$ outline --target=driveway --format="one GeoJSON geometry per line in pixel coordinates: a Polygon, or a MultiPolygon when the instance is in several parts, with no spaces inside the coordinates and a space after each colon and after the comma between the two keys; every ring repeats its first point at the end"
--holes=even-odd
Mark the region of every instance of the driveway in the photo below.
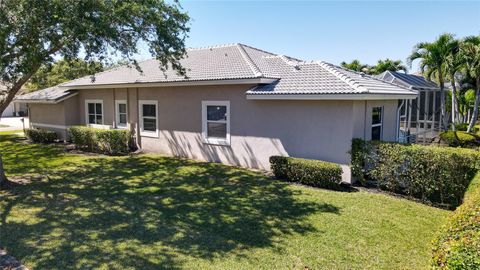
{"type": "Polygon", "coordinates": [[[17,129],[21,129],[23,128],[23,124],[21,119],[24,119],[26,129],[29,125],[29,122],[28,117],[3,117],[1,118],[0,119],[0,131],[4,131],[17,129]]]}

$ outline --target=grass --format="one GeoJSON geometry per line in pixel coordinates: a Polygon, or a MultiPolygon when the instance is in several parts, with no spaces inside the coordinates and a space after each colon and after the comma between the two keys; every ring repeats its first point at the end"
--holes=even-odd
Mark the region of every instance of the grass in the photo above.
{"type": "Polygon", "coordinates": [[[8,175],[12,178],[28,176],[31,181],[0,192],[0,244],[32,269],[302,269],[307,266],[313,269],[428,269],[432,239],[449,212],[398,198],[366,192],[338,192],[305,187],[270,179],[257,172],[215,164],[151,155],[128,157],[89,156],[65,153],[60,146],[26,144],[17,136],[4,133],[0,138],[0,145],[8,175]]]}

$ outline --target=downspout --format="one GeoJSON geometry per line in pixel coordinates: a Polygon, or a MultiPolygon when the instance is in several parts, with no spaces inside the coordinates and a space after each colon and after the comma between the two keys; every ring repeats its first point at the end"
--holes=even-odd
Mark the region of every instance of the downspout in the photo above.
{"type": "Polygon", "coordinates": [[[399,142],[400,132],[400,112],[405,103],[405,99],[404,101],[403,99],[400,105],[397,109],[396,124],[396,142],[399,142]]]}

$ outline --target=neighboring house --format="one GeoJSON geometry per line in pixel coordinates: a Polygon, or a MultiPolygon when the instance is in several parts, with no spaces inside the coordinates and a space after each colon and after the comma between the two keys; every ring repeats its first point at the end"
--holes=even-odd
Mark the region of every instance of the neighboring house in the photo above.
{"type": "Polygon", "coordinates": [[[438,135],[440,128],[440,89],[435,82],[427,80],[422,76],[417,74],[407,74],[399,72],[386,71],[377,76],[379,79],[405,87],[419,92],[419,96],[415,100],[410,100],[402,106],[401,115],[401,122],[402,140],[410,142],[420,142],[429,143],[432,139],[438,135]]]}
{"type": "MultiPolygon", "coordinates": [[[[25,103],[18,102],[18,103],[11,102],[2,113],[0,116],[3,117],[23,116],[27,115],[27,107],[25,103]]],[[[4,85],[0,84],[0,93],[2,90],[6,90],[6,88],[4,85]]]]}
{"type": "Polygon", "coordinates": [[[30,123],[34,127],[56,130],[65,139],[67,127],[79,124],[105,128],[131,128],[142,150],[202,160],[221,162],[252,168],[269,169],[269,156],[282,155],[319,159],[348,165],[352,139],[357,137],[372,140],[396,141],[398,131],[398,100],[416,98],[416,91],[385,82],[367,75],[350,71],[325,62],[305,62],[292,58],[267,52],[241,44],[235,44],[187,50],[187,57],[181,61],[187,73],[186,77],[177,75],[172,69],[162,72],[156,60],[141,61],[142,75],[135,68],[121,67],[97,74],[94,81],[90,76],[19,97],[18,101],[27,102],[30,110],[30,123]]]}

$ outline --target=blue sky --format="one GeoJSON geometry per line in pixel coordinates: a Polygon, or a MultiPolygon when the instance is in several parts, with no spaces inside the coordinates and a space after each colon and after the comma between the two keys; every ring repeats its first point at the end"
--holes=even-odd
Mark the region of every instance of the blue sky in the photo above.
{"type": "Polygon", "coordinates": [[[191,1],[181,1],[182,5],[192,18],[190,36],[187,41],[187,47],[196,47],[239,42],[273,52],[307,60],[323,60],[336,64],[358,58],[363,63],[374,64],[378,59],[389,58],[405,60],[417,42],[434,40],[440,33],[449,32],[461,37],[480,33],[480,1],[354,1],[191,1]]]}

